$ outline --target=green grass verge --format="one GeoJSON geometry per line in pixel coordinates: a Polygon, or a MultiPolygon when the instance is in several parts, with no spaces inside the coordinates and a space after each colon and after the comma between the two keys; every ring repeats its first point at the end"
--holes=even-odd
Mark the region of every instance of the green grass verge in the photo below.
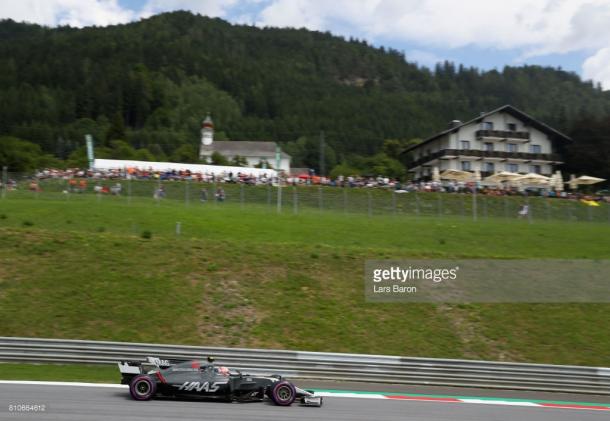
{"type": "Polygon", "coordinates": [[[83,365],[79,364],[69,365],[41,364],[24,364],[0,363],[0,379],[5,380],[57,381],[89,382],[100,383],[120,383],[120,375],[116,366],[104,365],[83,365]]]}
{"type": "Polygon", "coordinates": [[[196,206],[167,201],[156,207],[148,200],[127,201],[83,196],[75,200],[6,199],[0,205],[0,267],[0,335],[274,348],[390,354],[434,357],[524,361],[608,366],[610,306],[598,304],[433,305],[429,304],[373,304],[364,302],[362,280],[365,258],[465,258],[610,258],[610,224],[549,222],[532,224],[516,220],[484,219],[477,223],[459,218],[371,217],[330,212],[275,213],[264,206],[215,205],[196,206]],[[175,222],[181,222],[182,235],[175,236],[175,222]],[[142,231],[151,231],[151,239],[141,238],[142,231]]]}

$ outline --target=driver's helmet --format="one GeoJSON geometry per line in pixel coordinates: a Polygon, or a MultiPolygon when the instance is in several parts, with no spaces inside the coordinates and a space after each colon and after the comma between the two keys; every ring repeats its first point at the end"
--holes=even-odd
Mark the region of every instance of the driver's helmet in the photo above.
{"type": "Polygon", "coordinates": [[[223,366],[222,366],[218,368],[218,373],[221,375],[225,376],[229,376],[229,369],[227,367],[223,366]]]}

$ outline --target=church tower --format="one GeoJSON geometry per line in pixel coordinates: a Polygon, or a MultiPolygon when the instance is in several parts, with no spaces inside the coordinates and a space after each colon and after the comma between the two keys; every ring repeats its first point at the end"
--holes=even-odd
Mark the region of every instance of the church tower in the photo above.
{"type": "Polygon", "coordinates": [[[204,151],[210,147],[213,143],[214,125],[209,113],[208,114],[202,123],[201,130],[201,140],[199,156],[200,159],[203,159],[204,155],[204,151]]]}

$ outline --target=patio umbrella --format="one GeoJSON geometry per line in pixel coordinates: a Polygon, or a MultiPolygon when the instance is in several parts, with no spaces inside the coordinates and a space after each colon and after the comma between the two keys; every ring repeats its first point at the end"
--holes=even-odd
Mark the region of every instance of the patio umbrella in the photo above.
{"type": "Polygon", "coordinates": [[[501,183],[507,181],[511,181],[517,178],[521,177],[521,175],[519,174],[505,171],[501,171],[485,178],[484,181],[488,182],[497,183],[501,183]]]}
{"type": "Polygon", "coordinates": [[[529,173],[514,179],[513,181],[517,182],[523,185],[549,185],[550,178],[539,174],[533,173],[529,173]]]}
{"type": "Polygon", "coordinates": [[[576,179],[576,178],[574,174],[571,174],[570,177],[570,179],[568,183],[571,190],[573,190],[577,189],[578,185],[579,184],[575,181],[576,179]]]}
{"type": "Polygon", "coordinates": [[[474,174],[471,172],[459,170],[449,169],[444,171],[440,174],[440,178],[443,179],[459,181],[468,181],[472,179],[474,174]]]}
{"type": "Polygon", "coordinates": [[[578,185],[587,185],[596,184],[601,182],[606,181],[605,179],[594,177],[584,175],[572,180],[570,181],[572,181],[578,185]]]}
{"type": "Polygon", "coordinates": [[[555,191],[560,192],[564,190],[564,183],[561,171],[557,170],[554,175],[555,176],[553,184],[555,191]]]}

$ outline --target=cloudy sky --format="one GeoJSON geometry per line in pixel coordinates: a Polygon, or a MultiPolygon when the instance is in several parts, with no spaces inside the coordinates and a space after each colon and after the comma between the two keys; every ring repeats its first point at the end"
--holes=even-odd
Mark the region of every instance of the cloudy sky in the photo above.
{"type": "Polygon", "coordinates": [[[0,0],[0,17],[49,25],[100,26],[132,21],[165,11],[186,10],[210,16],[220,17],[234,23],[245,23],[261,26],[304,27],[367,40],[374,45],[390,47],[404,52],[408,60],[430,67],[439,61],[448,60],[485,69],[500,68],[505,65],[535,64],[548,65],[576,72],[584,78],[600,82],[605,89],[610,89],[610,0],[342,0],[16,0],[0,0]]]}

